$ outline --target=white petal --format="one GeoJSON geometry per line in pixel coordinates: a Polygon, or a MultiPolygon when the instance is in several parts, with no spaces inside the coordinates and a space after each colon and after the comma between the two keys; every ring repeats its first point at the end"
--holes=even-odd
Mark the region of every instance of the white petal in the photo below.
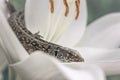
{"type": "Polygon", "coordinates": [[[19,74],[14,71],[13,69],[8,66],[8,71],[9,77],[8,75],[8,80],[22,80],[19,75],[19,74]]]}
{"type": "Polygon", "coordinates": [[[65,46],[73,46],[77,44],[75,43],[79,43],[78,42],[81,38],[85,30],[86,25],[87,21],[87,9],[86,0],[81,0],[80,12],[80,16],[79,16],[78,20],[74,20],[69,28],[62,36],[63,37],[59,37],[59,39],[57,43],[65,46]]]}
{"type": "Polygon", "coordinates": [[[120,74],[120,68],[119,70],[120,64],[120,49],[119,48],[117,49],[105,49],[93,48],[89,48],[85,47],[87,48],[77,48],[77,49],[83,57],[84,58],[86,63],[97,64],[101,67],[102,67],[104,71],[105,71],[107,75],[114,74],[120,74]]]}
{"type": "Polygon", "coordinates": [[[16,79],[17,80],[22,80],[19,76],[19,74],[16,79]]]}
{"type": "Polygon", "coordinates": [[[0,73],[0,80],[3,80],[3,76],[1,72],[0,73]]]}
{"type": "Polygon", "coordinates": [[[0,9],[7,18],[8,12],[8,10],[6,6],[5,0],[0,0],[0,9]]]}
{"type": "Polygon", "coordinates": [[[49,0],[28,0],[26,1],[25,12],[25,16],[26,26],[31,32],[36,33],[39,31],[40,31],[40,35],[43,35],[41,36],[46,37],[45,34],[46,33],[47,33],[49,27],[48,24],[48,17],[52,14],[49,14],[50,10],[49,12],[49,0]]]}
{"type": "Polygon", "coordinates": [[[59,27],[63,28],[62,27],[62,26],[66,17],[65,18],[64,12],[65,14],[65,7],[63,1],[64,0],[54,0],[54,14],[53,12],[51,20],[48,21],[50,21],[49,25],[50,27],[50,31],[49,31],[47,40],[52,42],[56,42],[52,40],[56,37],[55,36],[57,31],[59,32],[58,26],[59,27]]]}
{"type": "Polygon", "coordinates": [[[119,33],[120,27],[119,28],[120,24],[120,21],[119,16],[120,18],[120,13],[113,13],[115,14],[111,14],[106,16],[99,19],[94,22],[89,26],[88,27],[85,34],[83,38],[78,45],[81,46],[89,46],[93,47],[106,48],[112,48],[119,47],[120,45],[120,31],[119,33]]]}
{"type": "MultiPolygon", "coordinates": [[[[97,66],[93,64],[86,63],[82,63],[76,62],[78,63],[64,63],[62,64],[73,69],[79,70],[82,69],[80,70],[85,70],[89,72],[91,73],[89,74],[92,74],[95,78],[95,80],[99,80],[97,79],[104,80],[105,78],[105,76],[102,70],[97,66]]],[[[76,80],[76,79],[75,78],[75,80],[76,80]]]]}
{"type": "Polygon", "coordinates": [[[5,69],[5,68],[7,64],[7,60],[4,54],[5,54],[3,50],[0,48],[0,71],[5,69]]]}
{"type": "Polygon", "coordinates": [[[21,44],[16,37],[14,33],[10,27],[7,21],[7,20],[1,11],[0,12],[0,37],[2,42],[0,46],[2,46],[2,48],[5,52],[5,55],[9,62],[12,63],[17,62],[17,61],[26,59],[28,57],[28,53],[26,51],[22,46],[21,44]]]}
{"type": "Polygon", "coordinates": [[[13,68],[18,74],[19,72],[19,74],[22,79],[23,80],[79,80],[83,79],[84,80],[104,80],[104,76],[102,71],[101,70],[101,69],[91,66],[93,67],[87,67],[85,66],[78,69],[73,68],[64,66],[59,62],[55,59],[47,55],[43,55],[45,54],[41,52],[34,52],[29,58],[24,61],[14,64],[9,65],[13,68]]]}
{"type": "Polygon", "coordinates": [[[92,64],[97,64],[98,65],[104,70],[107,75],[119,75],[120,73],[120,67],[119,69],[120,65],[120,61],[112,61],[114,62],[110,61],[112,62],[102,62],[96,63],[98,62],[92,64]]]}

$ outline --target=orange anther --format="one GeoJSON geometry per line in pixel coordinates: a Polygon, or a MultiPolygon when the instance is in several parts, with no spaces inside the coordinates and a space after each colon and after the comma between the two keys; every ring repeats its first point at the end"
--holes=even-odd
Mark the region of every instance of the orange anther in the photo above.
{"type": "MultiPolygon", "coordinates": [[[[80,0],[75,0],[76,12],[75,20],[77,20],[79,16],[80,12],[80,0]]],[[[69,12],[69,6],[67,0],[63,0],[64,6],[65,4],[66,11],[65,12],[65,16],[68,16],[69,12]]],[[[51,13],[54,13],[54,0],[49,0],[50,2],[50,7],[51,13]]]]}
{"type": "Polygon", "coordinates": [[[65,16],[67,16],[69,12],[69,6],[67,2],[67,0],[63,0],[65,7],[66,7],[65,16]]]}
{"type": "Polygon", "coordinates": [[[80,0],[76,0],[75,2],[76,8],[76,14],[75,19],[77,20],[79,16],[80,12],[80,0]]]}
{"type": "Polygon", "coordinates": [[[54,11],[54,0],[49,0],[50,2],[50,6],[51,8],[50,9],[52,14],[54,11]]]}

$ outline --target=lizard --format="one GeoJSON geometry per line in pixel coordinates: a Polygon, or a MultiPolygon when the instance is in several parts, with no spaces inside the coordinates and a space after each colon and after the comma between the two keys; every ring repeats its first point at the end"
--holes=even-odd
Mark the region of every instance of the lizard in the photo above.
{"type": "Polygon", "coordinates": [[[64,47],[60,45],[46,41],[47,40],[42,39],[40,35],[37,34],[39,33],[34,34],[29,30],[24,26],[26,26],[25,21],[24,11],[17,11],[12,4],[8,1],[6,1],[6,4],[10,12],[10,17],[8,18],[8,22],[11,28],[15,34],[18,39],[29,54],[30,54],[35,51],[40,51],[38,50],[42,51],[51,56],[53,56],[59,60],[63,62],[83,62],[84,60],[84,58],[82,58],[79,52],[73,49],[66,47],[64,47]]]}

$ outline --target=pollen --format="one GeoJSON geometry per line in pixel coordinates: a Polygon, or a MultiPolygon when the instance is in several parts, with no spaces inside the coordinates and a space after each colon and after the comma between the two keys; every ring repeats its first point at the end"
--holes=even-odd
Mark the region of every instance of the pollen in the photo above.
{"type": "MultiPolygon", "coordinates": [[[[75,20],[79,19],[78,18],[80,13],[80,0],[75,0],[75,6],[76,8],[75,13],[76,11],[75,20]]],[[[69,13],[69,6],[67,0],[63,0],[63,1],[65,8],[65,16],[67,17],[69,13]]],[[[54,13],[54,0],[49,0],[50,2],[50,7],[51,13],[54,13]]]]}

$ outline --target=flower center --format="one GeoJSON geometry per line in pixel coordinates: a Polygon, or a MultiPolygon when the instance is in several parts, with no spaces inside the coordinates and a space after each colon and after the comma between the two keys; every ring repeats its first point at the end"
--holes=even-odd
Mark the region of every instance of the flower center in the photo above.
{"type": "MultiPolygon", "coordinates": [[[[79,16],[80,12],[80,0],[75,0],[75,4],[76,8],[75,12],[76,12],[75,20],[77,20],[79,16]]],[[[66,18],[67,17],[69,13],[69,6],[67,0],[63,0],[64,5],[65,5],[66,10],[65,13],[66,18]]],[[[51,13],[54,13],[54,0],[49,0],[50,2],[50,7],[51,13]]]]}

